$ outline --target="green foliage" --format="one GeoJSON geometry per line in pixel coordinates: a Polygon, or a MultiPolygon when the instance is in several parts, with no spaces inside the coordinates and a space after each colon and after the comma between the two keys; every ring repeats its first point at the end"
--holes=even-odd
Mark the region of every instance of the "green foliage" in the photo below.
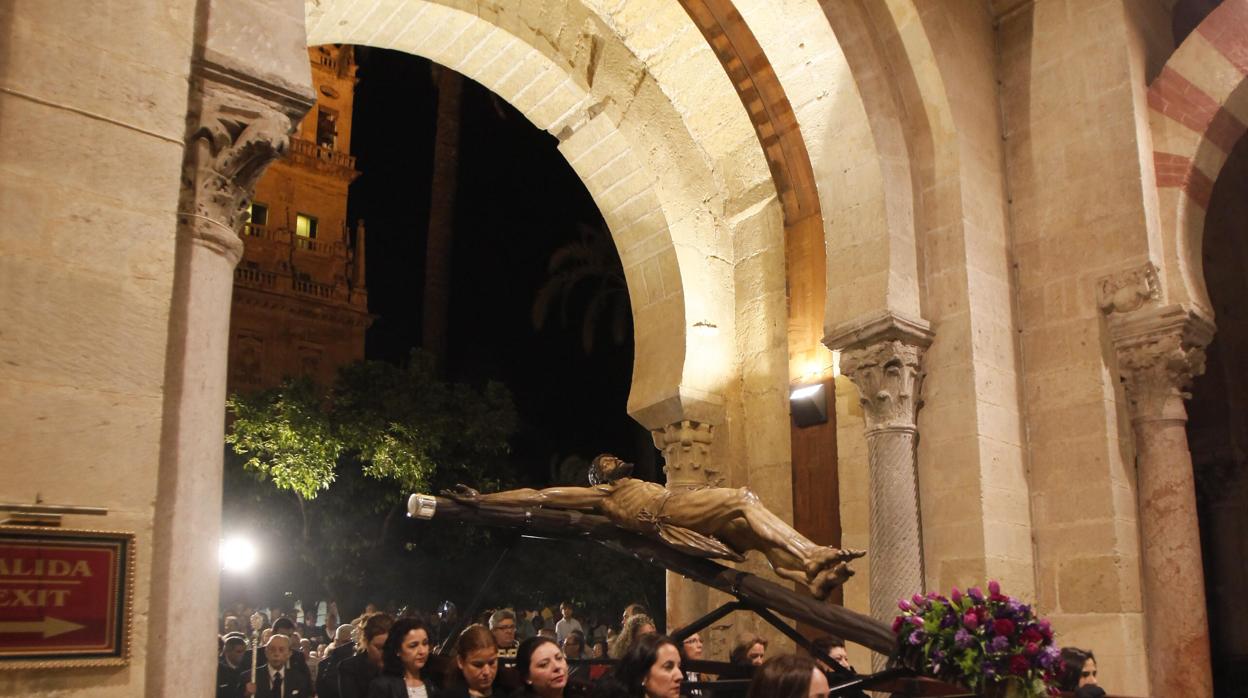
{"type": "Polygon", "coordinates": [[[337,436],[328,416],[321,405],[321,397],[313,383],[306,379],[290,380],[279,388],[244,397],[232,396],[227,400],[227,407],[234,419],[225,440],[240,455],[246,456],[245,467],[261,473],[271,479],[277,488],[293,491],[310,500],[334,481],[337,462],[343,450],[343,442],[337,436]]]}
{"type": "Polygon", "coordinates": [[[404,368],[378,361],[361,361],[342,368],[332,389],[323,394],[307,379],[288,380],[281,387],[249,396],[232,396],[226,403],[234,419],[225,440],[237,454],[247,457],[244,465],[270,479],[277,488],[294,491],[304,499],[314,499],[337,479],[344,456],[370,478],[396,483],[407,491],[424,491],[437,468],[468,475],[478,457],[504,452],[517,418],[507,388],[492,382],[482,390],[439,380],[427,355],[415,351],[404,368]]]}

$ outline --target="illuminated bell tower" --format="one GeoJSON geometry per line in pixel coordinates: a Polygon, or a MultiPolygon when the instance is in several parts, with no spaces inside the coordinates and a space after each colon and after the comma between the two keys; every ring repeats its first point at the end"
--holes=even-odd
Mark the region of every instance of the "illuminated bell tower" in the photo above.
{"type": "Polygon", "coordinates": [[[329,45],[308,48],[317,102],[292,136],[287,154],[272,165],[256,186],[250,221],[243,230],[245,253],[235,272],[231,325],[228,392],[248,392],[277,385],[286,377],[307,376],[324,385],[331,383],[338,367],[364,357],[364,333],[373,318],[368,314],[365,272],[365,232],[362,224],[352,231],[347,226],[348,185],[359,175],[349,150],[356,69],[352,47],[329,45]]]}

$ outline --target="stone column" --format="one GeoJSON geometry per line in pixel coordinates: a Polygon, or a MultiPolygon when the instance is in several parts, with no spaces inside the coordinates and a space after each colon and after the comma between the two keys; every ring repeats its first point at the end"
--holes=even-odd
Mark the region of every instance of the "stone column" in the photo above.
{"type": "Polygon", "coordinates": [[[922,375],[920,367],[923,347],[898,339],[888,339],[841,353],[841,370],[859,390],[865,423],[869,462],[869,529],[870,607],[872,616],[887,620],[896,614],[897,599],[909,597],[925,588],[915,448],[917,433],[916,419],[922,375]]]}
{"type": "Polygon", "coordinates": [[[1194,377],[1204,372],[1204,348],[1212,338],[1214,325],[1191,309],[1175,305],[1110,316],[1109,325],[1135,437],[1142,571],[1151,694],[1158,696],[1213,696],[1205,591],[1192,461],[1186,435],[1185,391],[1194,377]]]}
{"type": "MultiPolygon", "coordinates": [[[[725,478],[710,464],[710,450],[714,435],[714,426],[708,423],[685,419],[651,431],[655,445],[663,454],[667,489],[677,490],[721,485],[725,478]]],[[[704,614],[707,610],[708,593],[706,589],[676,573],[668,572],[666,576],[666,604],[669,623],[668,632],[704,614]]]]}
{"type": "Polygon", "coordinates": [[[305,93],[263,81],[238,70],[200,57],[193,63],[187,137],[177,227],[175,280],[171,303],[161,455],[156,504],[151,603],[146,670],[148,695],[209,694],[215,678],[215,668],[202,657],[210,656],[218,595],[218,541],[220,532],[225,386],[233,271],[244,249],[239,234],[254,185],[267,166],[287,148],[289,133],[314,101],[309,86],[305,93]]]}
{"type": "MultiPolygon", "coordinates": [[[[864,416],[869,465],[869,540],[868,545],[870,614],[888,622],[895,616],[897,599],[907,598],[925,589],[916,453],[917,431],[916,417],[923,374],[921,369],[922,355],[933,339],[927,322],[888,312],[833,330],[823,341],[830,349],[841,351],[840,370],[858,389],[864,416]]],[[[877,668],[883,668],[883,658],[878,658],[877,668]]]]}

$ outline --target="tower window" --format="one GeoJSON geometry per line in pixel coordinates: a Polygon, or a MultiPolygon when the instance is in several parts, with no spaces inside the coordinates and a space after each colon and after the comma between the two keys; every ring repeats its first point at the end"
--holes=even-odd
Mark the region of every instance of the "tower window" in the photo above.
{"type": "Polygon", "coordinates": [[[317,218],[299,212],[296,219],[296,235],[303,238],[314,239],[317,237],[317,218]]]}
{"type": "Polygon", "coordinates": [[[336,111],[322,106],[318,108],[317,119],[317,134],[316,139],[319,146],[330,149],[336,149],[337,125],[337,121],[338,115],[336,111]]]}

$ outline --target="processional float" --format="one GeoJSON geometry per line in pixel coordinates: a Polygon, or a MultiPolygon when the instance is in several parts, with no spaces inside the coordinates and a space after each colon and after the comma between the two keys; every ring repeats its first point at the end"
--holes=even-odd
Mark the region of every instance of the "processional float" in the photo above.
{"type": "MultiPolygon", "coordinates": [[[[919,675],[915,649],[906,647],[895,626],[826,601],[829,595],[854,574],[849,564],[866,553],[815,544],[767,509],[748,488],[705,487],[674,490],[630,477],[632,465],[606,454],[593,461],[589,475],[590,486],[511,490],[484,494],[462,484],[437,496],[413,493],[407,501],[410,518],[498,527],[547,538],[586,539],[724,592],[735,599],[669,634],[679,642],[736,610],[751,611],[831,667],[841,680],[834,679],[831,695],[860,695],[864,689],[909,696],[972,696],[966,688],[919,675]],[[888,670],[860,677],[830,659],[777,614],[791,618],[890,658],[888,670]],[[749,550],[764,554],[777,576],[802,585],[809,593],[803,594],[753,574],[726,566],[715,560],[742,562],[749,550]]],[[[689,670],[719,674],[721,688],[742,689],[742,668],[718,662],[690,662],[689,670]]],[[[471,618],[477,612],[476,601],[464,616],[471,618]]],[[[492,583],[493,570],[484,584],[492,583]]]]}

